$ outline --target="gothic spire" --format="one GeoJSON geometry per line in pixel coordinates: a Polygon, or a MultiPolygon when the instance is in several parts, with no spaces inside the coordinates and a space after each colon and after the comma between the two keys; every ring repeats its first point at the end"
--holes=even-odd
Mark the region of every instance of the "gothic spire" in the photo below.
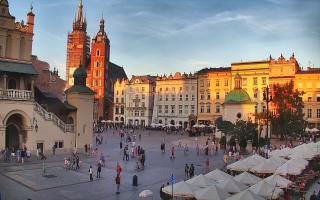
{"type": "Polygon", "coordinates": [[[79,7],[77,13],[77,22],[84,22],[83,13],[83,7],[82,0],[80,0],[79,7]]]}

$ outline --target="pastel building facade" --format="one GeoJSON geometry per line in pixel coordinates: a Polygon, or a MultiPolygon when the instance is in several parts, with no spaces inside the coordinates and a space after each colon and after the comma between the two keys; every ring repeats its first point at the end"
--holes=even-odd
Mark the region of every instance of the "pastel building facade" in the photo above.
{"type": "Polygon", "coordinates": [[[169,125],[167,124],[176,125],[184,128],[188,128],[196,123],[197,105],[197,77],[193,74],[182,74],[177,72],[173,75],[165,76],[158,76],[156,80],[156,87],[155,91],[153,112],[152,123],[158,124],[169,125]]]}

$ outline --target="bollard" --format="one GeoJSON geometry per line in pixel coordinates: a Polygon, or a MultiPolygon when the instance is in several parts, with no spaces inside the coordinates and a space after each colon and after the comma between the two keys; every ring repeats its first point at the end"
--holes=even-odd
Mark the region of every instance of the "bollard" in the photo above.
{"type": "Polygon", "coordinates": [[[138,186],[138,179],[137,175],[134,175],[133,178],[133,186],[138,186]]]}

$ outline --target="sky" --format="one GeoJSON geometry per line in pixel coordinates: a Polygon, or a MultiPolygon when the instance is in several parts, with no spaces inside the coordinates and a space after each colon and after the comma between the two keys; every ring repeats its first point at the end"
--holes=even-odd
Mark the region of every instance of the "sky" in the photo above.
{"type": "MultiPolygon", "coordinates": [[[[106,31],[110,40],[111,48],[110,56],[112,62],[124,67],[128,76],[148,74],[169,74],[178,71],[192,73],[206,67],[225,67],[230,66],[232,62],[263,60],[268,58],[270,54],[277,59],[282,54],[288,58],[293,52],[302,67],[313,66],[320,67],[320,0],[315,0],[83,0],[88,26],[87,31],[91,38],[99,31],[99,23],[102,13],[106,22],[106,31]]],[[[35,32],[33,46],[33,54],[50,64],[51,68],[57,67],[62,78],[65,78],[66,46],[68,32],[72,32],[72,23],[80,0],[33,0],[33,4],[35,16],[35,32]]],[[[16,17],[16,21],[24,20],[30,7],[31,0],[9,0],[11,14],[16,17]]]]}

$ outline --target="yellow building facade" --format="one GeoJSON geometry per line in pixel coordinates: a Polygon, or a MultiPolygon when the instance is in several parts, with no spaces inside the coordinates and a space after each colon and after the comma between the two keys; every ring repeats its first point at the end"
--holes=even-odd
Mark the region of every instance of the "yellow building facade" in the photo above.
{"type": "MultiPolygon", "coordinates": [[[[295,88],[305,92],[303,98],[305,105],[304,111],[305,113],[305,119],[307,120],[310,127],[320,127],[320,68],[309,68],[306,70],[301,69],[293,53],[293,55],[287,59],[282,54],[279,58],[275,59],[270,56],[268,59],[259,61],[242,62],[232,63],[230,68],[218,68],[204,69],[199,71],[198,76],[198,123],[212,124],[219,117],[224,117],[223,105],[225,97],[232,88],[234,88],[234,78],[238,73],[242,79],[242,89],[247,92],[251,100],[255,105],[254,113],[266,112],[266,103],[263,99],[263,93],[268,86],[272,94],[273,85],[278,84],[283,84],[294,80],[295,88]]],[[[272,110],[272,101],[269,105],[269,109],[272,110]]]]}

